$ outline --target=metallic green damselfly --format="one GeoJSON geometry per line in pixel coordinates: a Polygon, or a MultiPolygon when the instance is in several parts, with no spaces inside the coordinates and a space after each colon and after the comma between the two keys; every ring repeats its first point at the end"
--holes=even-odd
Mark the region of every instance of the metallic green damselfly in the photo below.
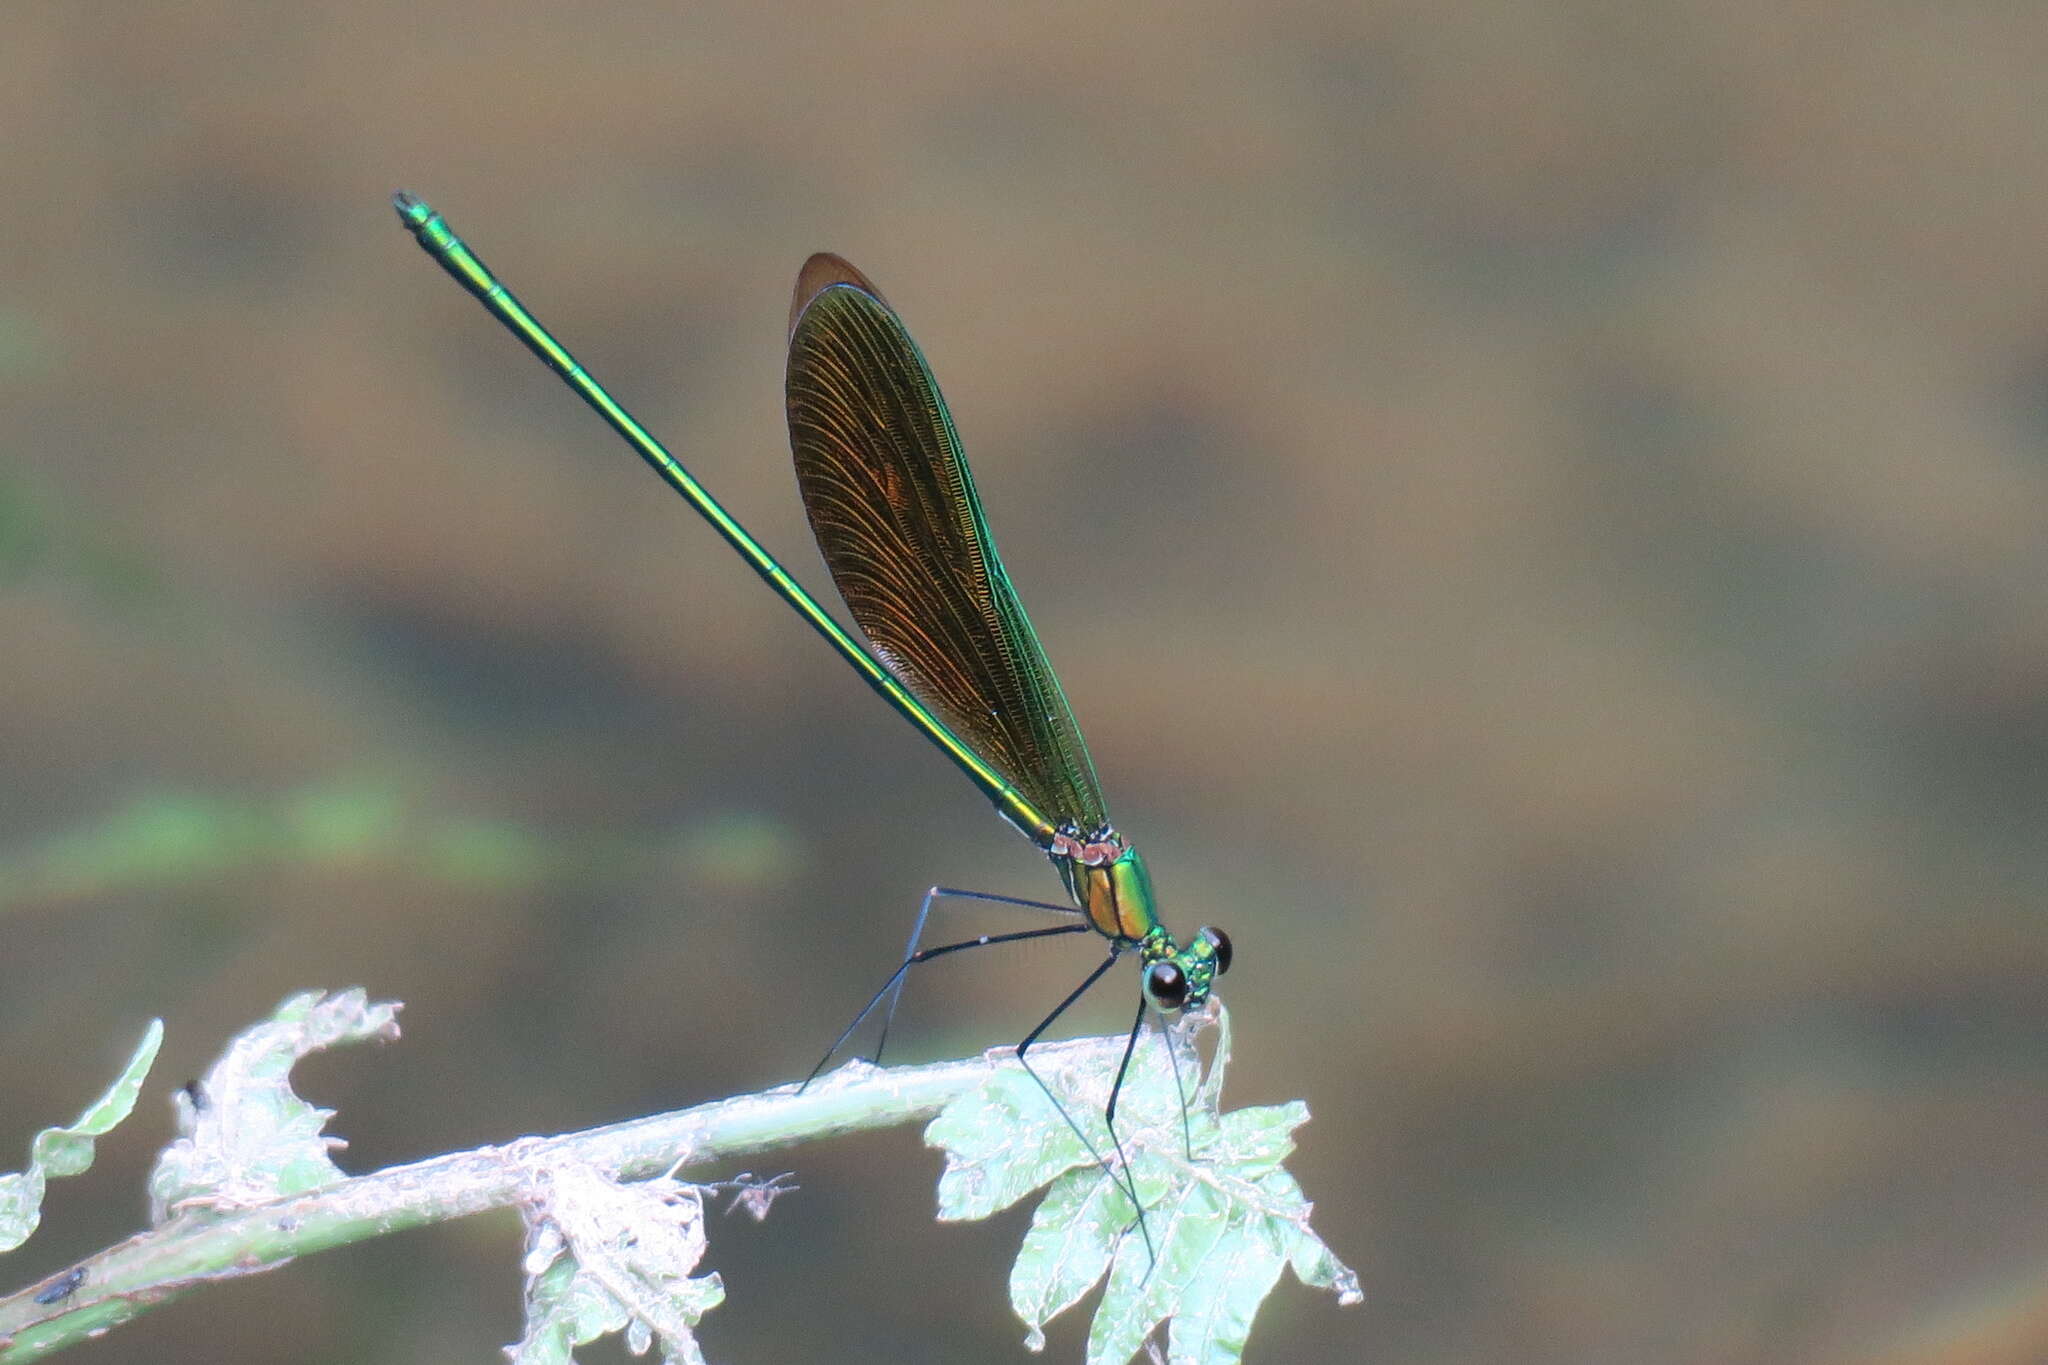
{"type": "Polygon", "coordinates": [[[1180,945],[1160,922],[1145,862],[1110,823],[1092,763],[1070,707],[1001,564],[945,401],[921,353],[895,312],[862,274],[836,255],[814,254],[799,273],[789,319],[786,410],[799,487],[819,549],[867,645],[847,633],[654,437],[581,366],[424,202],[401,192],[393,204],[418,243],[631,445],[874,690],[953,762],[1052,862],[1073,904],[1054,905],[935,888],[927,895],[904,959],[810,1074],[814,1077],[872,1012],[899,990],[911,966],[970,948],[1093,930],[1109,941],[1109,955],[1014,1050],[1025,1066],[1031,1045],[1129,950],[1141,965],[1141,994],[1104,1117],[1116,1151],[1115,1106],[1149,1007],[1168,1015],[1202,1004],[1232,959],[1229,938],[1208,926],[1180,945]],[[944,896],[972,897],[1055,912],[1069,923],[919,948],[925,913],[944,896]]]}

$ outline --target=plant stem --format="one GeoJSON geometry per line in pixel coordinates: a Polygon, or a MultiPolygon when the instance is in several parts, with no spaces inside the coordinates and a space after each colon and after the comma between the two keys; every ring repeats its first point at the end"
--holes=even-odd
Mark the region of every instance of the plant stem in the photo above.
{"type": "MultiPolygon", "coordinates": [[[[790,1086],[569,1134],[516,1139],[508,1144],[449,1154],[336,1182],[309,1192],[245,1207],[189,1206],[164,1223],[86,1259],[77,1289],[51,1304],[34,1302],[40,1283],[0,1300],[0,1365],[21,1365],[138,1317],[214,1280],[268,1271],[303,1255],[421,1225],[524,1203],[542,1172],[574,1162],[626,1181],[707,1165],[825,1137],[930,1118],[951,1098],[986,1082],[992,1068],[1011,1061],[1009,1048],[973,1058],[898,1069],[850,1063],[798,1093],[790,1086]]],[[[1034,1048],[1033,1057],[1118,1044],[1116,1039],[1082,1039],[1034,1048]]]]}

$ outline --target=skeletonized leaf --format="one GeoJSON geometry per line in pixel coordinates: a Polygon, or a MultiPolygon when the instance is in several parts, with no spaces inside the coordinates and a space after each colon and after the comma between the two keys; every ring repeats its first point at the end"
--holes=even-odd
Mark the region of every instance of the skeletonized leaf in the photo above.
{"type": "Polygon", "coordinates": [[[1197,1082],[1191,1029],[1143,1038],[1118,1099],[1116,1142],[1102,1120],[1122,1046],[1113,1039],[1096,1048],[1071,1045],[1032,1054],[1043,1089],[1018,1067],[998,1068],[987,1085],[949,1106],[927,1129],[927,1142],[948,1152],[939,1192],[941,1218],[980,1218],[1047,1187],[1011,1275],[1012,1306],[1027,1326],[1027,1346],[1042,1348],[1044,1324],[1108,1279],[1088,1336],[1089,1365],[1120,1365],[1136,1354],[1160,1323],[1169,1323],[1168,1357],[1176,1365],[1232,1365],[1241,1359],[1255,1313],[1288,1265],[1305,1284],[1331,1289],[1347,1304],[1361,1300],[1357,1280],[1309,1228],[1311,1205],[1282,1165],[1308,1112],[1301,1102],[1218,1113],[1217,1104],[1230,1050],[1228,1018],[1217,1003],[1218,1042],[1209,1072],[1197,1082]]]}
{"type": "Polygon", "coordinates": [[[164,1038],[162,1020],[153,1020],[125,1067],[109,1088],[68,1127],[43,1129],[31,1141],[29,1164],[22,1172],[0,1173],[0,1253],[12,1250],[27,1240],[39,1225],[41,1204],[48,1179],[78,1175],[91,1167],[97,1140],[128,1117],[164,1038]]]}
{"type": "Polygon", "coordinates": [[[343,1177],[328,1153],[344,1143],[322,1132],[334,1112],[308,1103],[291,1089],[291,1069],[303,1055],[339,1044],[397,1038],[397,1003],[371,1003],[360,988],[336,993],[306,992],[287,997],[268,1020],[240,1033],[203,1079],[175,1098],[181,1135],[162,1152],[149,1180],[153,1219],[159,1222],[189,1205],[241,1207],[317,1188],[343,1177]]]}
{"type": "Polygon", "coordinates": [[[691,1276],[706,1248],[701,1193],[696,1187],[666,1178],[626,1184],[581,1164],[554,1167],[545,1174],[538,1201],[529,1210],[527,1313],[524,1336],[506,1351],[514,1365],[568,1365],[575,1347],[621,1331],[636,1356],[658,1340],[667,1365],[705,1365],[694,1332],[703,1315],[724,1299],[719,1275],[691,1276]]]}

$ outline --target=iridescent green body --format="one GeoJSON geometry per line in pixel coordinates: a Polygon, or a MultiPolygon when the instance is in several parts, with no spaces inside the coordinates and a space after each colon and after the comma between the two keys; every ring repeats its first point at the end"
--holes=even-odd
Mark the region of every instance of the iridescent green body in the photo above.
{"type": "Polygon", "coordinates": [[[393,204],[418,243],[623,437],[876,692],[968,775],[1005,818],[1048,854],[1076,907],[1117,952],[1136,949],[1151,1003],[1167,1010],[1199,1005],[1229,961],[1228,939],[1207,928],[1183,947],[1164,928],[1141,856],[1111,827],[1084,740],[998,556],[945,402],[920,352],[894,312],[864,276],[835,255],[814,255],[800,273],[790,314],[788,416],[799,485],[827,567],[873,650],[851,637],[644,427],[599,385],[425,203],[402,193],[393,204]]]}

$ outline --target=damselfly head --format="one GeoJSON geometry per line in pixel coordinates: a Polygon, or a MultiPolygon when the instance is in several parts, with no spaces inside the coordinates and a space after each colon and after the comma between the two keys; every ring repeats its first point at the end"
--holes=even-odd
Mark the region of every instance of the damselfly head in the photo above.
{"type": "Polygon", "coordinates": [[[1154,1007],[1169,1013],[1200,1006],[1207,1000],[1215,977],[1227,972],[1233,958],[1229,937],[1213,927],[1203,926],[1184,948],[1175,946],[1163,933],[1140,948],[1147,958],[1143,973],[1143,990],[1154,1007]]]}

